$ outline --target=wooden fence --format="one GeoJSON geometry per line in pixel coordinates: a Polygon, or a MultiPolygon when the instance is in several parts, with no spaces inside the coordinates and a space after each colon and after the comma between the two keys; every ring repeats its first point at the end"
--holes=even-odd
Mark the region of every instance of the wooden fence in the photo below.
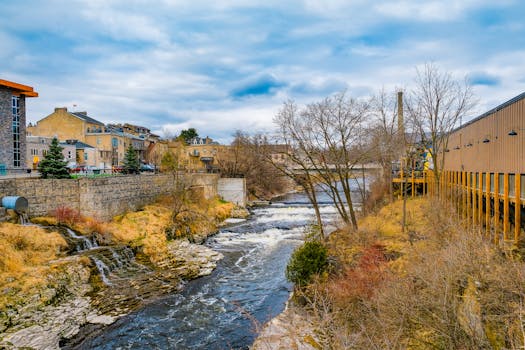
{"type": "Polygon", "coordinates": [[[525,174],[517,174],[486,172],[476,172],[444,171],[438,181],[432,171],[417,172],[400,173],[398,177],[393,179],[394,183],[405,184],[407,188],[407,195],[413,197],[419,194],[438,196],[444,202],[454,205],[460,217],[464,219],[469,228],[477,228],[493,240],[495,244],[504,243],[511,243],[515,245],[519,243],[521,232],[525,227],[525,174]]]}

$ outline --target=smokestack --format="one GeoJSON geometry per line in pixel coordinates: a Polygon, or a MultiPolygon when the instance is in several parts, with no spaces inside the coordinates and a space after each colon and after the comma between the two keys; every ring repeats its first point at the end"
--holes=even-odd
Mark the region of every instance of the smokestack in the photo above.
{"type": "Polygon", "coordinates": [[[398,133],[400,137],[404,140],[405,138],[404,119],[403,114],[403,93],[402,91],[398,91],[397,96],[397,102],[398,112],[397,110],[398,118],[398,133]]]}

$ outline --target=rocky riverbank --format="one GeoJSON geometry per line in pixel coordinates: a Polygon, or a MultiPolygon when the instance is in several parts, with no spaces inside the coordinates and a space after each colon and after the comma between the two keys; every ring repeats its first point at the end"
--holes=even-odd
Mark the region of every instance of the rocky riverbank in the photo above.
{"type": "MultiPolygon", "coordinates": [[[[5,283],[0,286],[0,295],[5,302],[0,310],[0,349],[44,349],[73,348],[83,337],[74,335],[92,332],[114,322],[118,318],[162,296],[182,289],[186,281],[210,274],[223,255],[193,241],[202,243],[207,236],[214,233],[219,223],[230,215],[236,217],[248,215],[247,210],[234,209],[228,204],[209,205],[202,220],[206,225],[195,224],[190,235],[169,240],[166,233],[170,227],[171,212],[161,205],[149,206],[138,212],[127,214],[108,223],[95,222],[88,218],[83,218],[67,223],[77,232],[64,228],[57,228],[64,238],[60,238],[56,231],[46,233],[59,242],[47,250],[60,251],[54,260],[41,260],[31,268],[41,275],[27,290],[19,286],[29,277],[27,272],[10,279],[12,286],[5,283]],[[74,255],[63,256],[68,251],[74,255]],[[197,233],[199,240],[194,239],[197,233]]],[[[39,230],[41,236],[36,242],[15,241],[13,246],[5,251],[16,249],[20,246],[28,249],[27,256],[31,255],[29,248],[37,250],[42,241],[47,241],[46,234],[41,228],[22,226],[25,231],[39,230]]],[[[5,270],[5,262],[0,261],[0,270],[5,270]]],[[[54,220],[44,219],[41,223],[50,224],[54,220]]],[[[28,232],[20,237],[29,237],[33,232],[28,232]]],[[[21,263],[28,264],[26,256],[21,263]]],[[[0,235],[4,228],[0,225],[0,235]]]]}
{"type": "Polygon", "coordinates": [[[265,324],[251,348],[253,350],[272,350],[285,349],[308,350],[318,350],[322,348],[317,339],[318,336],[314,325],[311,319],[305,310],[293,305],[289,302],[285,310],[280,314],[265,324]]]}
{"type": "Polygon", "coordinates": [[[169,243],[168,247],[172,260],[162,261],[156,269],[146,268],[142,271],[122,280],[110,280],[112,285],[101,285],[93,275],[94,267],[83,261],[81,256],[68,257],[59,262],[64,267],[60,274],[61,282],[52,288],[44,288],[39,295],[35,295],[26,304],[8,311],[8,320],[3,324],[8,327],[0,335],[0,348],[13,349],[23,348],[44,349],[58,349],[60,344],[68,344],[67,340],[77,334],[82,327],[95,328],[113,323],[116,319],[158,297],[182,289],[185,280],[191,279],[210,274],[216,266],[217,261],[221,259],[222,255],[204,246],[191,243],[186,240],[178,240],[169,243]],[[41,297],[49,293],[51,302],[46,305],[42,304],[41,297]]]}

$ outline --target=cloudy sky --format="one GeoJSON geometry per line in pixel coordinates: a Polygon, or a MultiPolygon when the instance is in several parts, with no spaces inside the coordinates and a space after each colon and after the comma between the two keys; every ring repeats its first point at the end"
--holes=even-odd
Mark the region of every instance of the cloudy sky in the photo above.
{"type": "Polygon", "coordinates": [[[525,6],[521,0],[447,0],[435,1],[413,0],[397,1],[334,0],[273,1],[129,0],[43,1],[20,1],[0,1],[0,78],[33,86],[41,96],[28,102],[28,121],[36,121],[51,113],[57,105],[84,112],[103,122],[130,122],[148,127],[162,135],[165,129],[177,134],[182,128],[195,127],[202,134],[227,143],[236,129],[254,132],[271,130],[273,117],[284,101],[291,98],[300,103],[308,103],[345,89],[354,97],[368,96],[381,89],[411,89],[417,67],[429,61],[459,77],[469,76],[480,103],[472,117],[525,91],[525,6]]]}

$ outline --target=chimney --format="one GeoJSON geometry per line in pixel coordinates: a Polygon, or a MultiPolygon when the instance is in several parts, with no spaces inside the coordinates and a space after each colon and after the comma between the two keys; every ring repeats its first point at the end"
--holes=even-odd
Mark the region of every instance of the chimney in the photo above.
{"type": "Polygon", "coordinates": [[[402,91],[398,91],[397,96],[397,105],[398,109],[397,113],[398,117],[398,134],[400,138],[404,145],[405,137],[404,121],[403,110],[403,93],[402,91]]]}
{"type": "Polygon", "coordinates": [[[67,107],[57,107],[54,109],[55,113],[60,112],[67,112],[67,107]]]}

